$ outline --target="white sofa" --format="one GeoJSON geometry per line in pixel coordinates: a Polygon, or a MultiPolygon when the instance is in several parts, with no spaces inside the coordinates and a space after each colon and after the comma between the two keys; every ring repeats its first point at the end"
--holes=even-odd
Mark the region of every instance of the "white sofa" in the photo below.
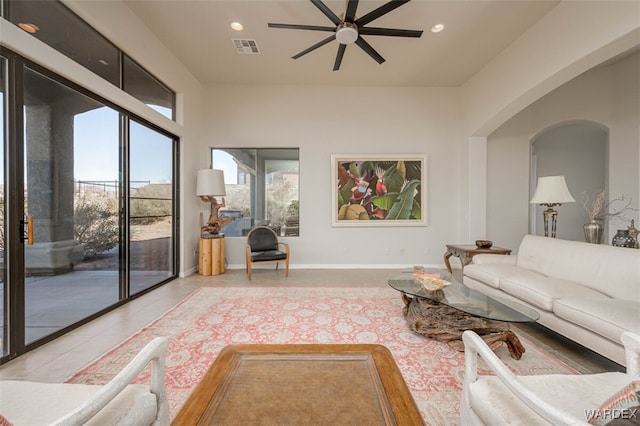
{"type": "Polygon", "coordinates": [[[466,266],[463,271],[464,284],[485,294],[519,302],[536,310],[540,315],[538,323],[567,337],[622,365],[626,365],[624,349],[619,338],[623,332],[630,331],[640,335],[640,250],[556,239],[531,235],[525,235],[516,254],[506,256],[502,255],[482,254],[474,256],[471,264],[466,266]]]}
{"type": "Polygon", "coordinates": [[[524,426],[547,425],[585,426],[606,424],[615,417],[627,418],[628,422],[619,424],[638,424],[640,419],[640,387],[640,336],[627,332],[622,334],[622,342],[626,348],[627,372],[611,372],[592,374],[557,374],[518,376],[512,373],[478,335],[469,330],[462,333],[465,349],[465,370],[460,408],[461,425],[520,425],[524,426]],[[483,368],[488,367],[492,374],[479,375],[479,355],[484,361],[483,368]]]}
{"type": "Polygon", "coordinates": [[[157,337],[145,346],[140,353],[104,386],[61,383],[47,383],[11,380],[0,381],[0,425],[9,424],[16,426],[69,426],[92,425],[101,426],[120,425],[140,426],[144,425],[165,426],[169,424],[169,406],[167,398],[164,378],[165,364],[165,353],[168,343],[167,337],[157,337]],[[148,364],[152,365],[150,384],[130,384],[148,364]]]}

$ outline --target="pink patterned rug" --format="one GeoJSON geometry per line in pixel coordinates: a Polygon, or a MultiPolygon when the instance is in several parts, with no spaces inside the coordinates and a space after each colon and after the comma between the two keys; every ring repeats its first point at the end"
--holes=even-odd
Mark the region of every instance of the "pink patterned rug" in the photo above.
{"type": "MultiPolygon", "coordinates": [[[[200,288],[183,301],[119,345],[76,373],[66,381],[72,383],[103,384],[112,378],[144,345],[156,336],[166,336],[170,338],[167,356],[166,382],[172,419],[224,346],[234,343],[369,343],[383,344],[390,349],[427,424],[440,425],[458,424],[459,403],[464,367],[464,354],[452,350],[445,344],[424,337],[409,330],[402,314],[403,305],[398,292],[389,288],[299,288],[257,288],[200,288]]],[[[527,351],[519,361],[513,360],[504,346],[495,353],[517,374],[576,373],[572,369],[521,337],[527,351]]],[[[148,373],[140,376],[138,382],[148,381],[148,373]]]]}

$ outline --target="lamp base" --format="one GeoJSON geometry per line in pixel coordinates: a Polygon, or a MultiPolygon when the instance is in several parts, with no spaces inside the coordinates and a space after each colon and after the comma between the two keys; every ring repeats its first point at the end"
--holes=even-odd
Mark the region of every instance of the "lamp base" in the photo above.
{"type": "Polygon", "coordinates": [[[556,237],[556,229],[558,212],[553,209],[553,207],[561,204],[541,204],[548,207],[543,213],[545,238],[549,236],[549,219],[551,219],[551,237],[554,238],[556,237]]]}
{"type": "MultiPolygon", "coordinates": [[[[219,210],[223,207],[225,207],[225,200],[222,196],[222,203],[218,203],[214,196],[201,196],[202,201],[211,203],[211,212],[207,224],[201,228],[201,234],[204,238],[205,233],[213,235],[222,235],[219,230],[235,219],[232,217],[228,217],[219,214],[219,210]]],[[[217,237],[209,237],[213,239],[217,237]]]]}

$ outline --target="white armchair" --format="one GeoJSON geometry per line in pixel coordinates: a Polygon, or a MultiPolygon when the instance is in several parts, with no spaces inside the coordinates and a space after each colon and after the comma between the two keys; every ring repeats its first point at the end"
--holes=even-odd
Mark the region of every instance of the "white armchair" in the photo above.
{"type": "Polygon", "coordinates": [[[465,371],[460,411],[462,425],[589,425],[588,421],[603,423],[614,413],[635,417],[635,421],[640,422],[640,410],[630,409],[623,412],[624,408],[635,407],[639,404],[636,392],[640,392],[640,336],[629,332],[622,333],[621,339],[626,349],[627,373],[616,372],[582,375],[563,375],[559,374],[528,376],[517,376],[510,371],[478,335],[471,331],[465,331],[462,336],[465,347],[465,371]],[[483,360],[494,375],[478,375],[478,354],[483,360]],[[627,406],[614,408],[610,403],[623,401],[627,406]],[[620,399],[623,389],[629,397],[620,399]],[[615,394],[619,398],[612,398],[615,394]]]}
{"type": "Polygon", "coordinates": [[[164,337],[158,337],[145,346],[140,353],[111,380],[105,386],[61,383],[45,383],[10,380],[0,381],[0,416],[15,426],[24,425],[32,426],[41,425],[69,426],[84,425],[143,425],[164,426],[169,424],[169,408],[164,379],[165,356],[168,340],[164,337]],[[152,366],[150,384],[130,384],[150,362],[152,366]]]}

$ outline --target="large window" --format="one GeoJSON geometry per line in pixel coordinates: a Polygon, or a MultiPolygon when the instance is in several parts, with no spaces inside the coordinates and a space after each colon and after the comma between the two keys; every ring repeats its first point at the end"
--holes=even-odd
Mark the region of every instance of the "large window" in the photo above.
{"type": "Polygon", "coordinates": [[[227,236],[245,236],[252,227],[260,225],[269,226],[282,236],[299,236],[299,148],[220,148],[212,150],[212,168],[224,170],[226,189],[225,208],[221,209],[221,214],[235,218],[233,222],[226,225],[221,231],[227,236]]]}

